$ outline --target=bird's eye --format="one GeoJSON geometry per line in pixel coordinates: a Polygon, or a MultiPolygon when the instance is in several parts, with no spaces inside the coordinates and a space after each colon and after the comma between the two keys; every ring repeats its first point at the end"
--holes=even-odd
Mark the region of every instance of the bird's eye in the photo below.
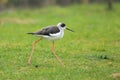
{"type": "Polygon", "coordinates": [[[61,27],[65,27],[65,26],[64,22],[62,25],[61,23],[61,27]]]}

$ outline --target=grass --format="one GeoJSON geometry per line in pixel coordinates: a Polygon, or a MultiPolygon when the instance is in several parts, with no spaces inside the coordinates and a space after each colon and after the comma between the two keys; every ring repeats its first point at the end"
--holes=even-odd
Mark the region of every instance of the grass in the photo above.
{"type": "Polygon", "coordinates": [[[114,5],[114,10],[112,11],[108,11],[106,10],[104,5],[100,4],[102,5],[92,4],[94,5],[75,5],[67,7],[59,7],[57,6],[45,8],[29,9],[22,9],[24,10],[18,9],[14,9],[6,10],[0,13],[0,80],[112,80],[114,79],[119,80],[120,78],[118,77],[112,77],[111,75],[115,73],[120,73],[120,21],[120,5],[118,4],[114,5]],[[27,65],[27,60],[31,51],[31,46],[33,41],[37,39],[37,37],[25,34],[28,32],[32,32],[37,30],[40,29],[45,26],[55,24],[55,25],[59,22],[65,22],[69,28],[73,29],[76,33],[72,33],[68,31],[65,31],[65,35],[63,39],[55,42],[56,52],[56,53],[62,60],[66,66],[62,67],[56,60],[53,56],[51,52],[51,42],[46,40],[43,40],[36,46],[34,54],[32,60],[32,65],[27,65]],[[37,64],[37,68],[35,67],[37,64]]]}

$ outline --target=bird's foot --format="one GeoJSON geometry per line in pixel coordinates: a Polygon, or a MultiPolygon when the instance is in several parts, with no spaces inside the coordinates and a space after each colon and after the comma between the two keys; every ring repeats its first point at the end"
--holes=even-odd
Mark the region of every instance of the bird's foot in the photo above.
{"type": "Polygon", "coordinates": [[[29,60],[27,64],[30,65],[31,63],[30,64],[29,60]]]}

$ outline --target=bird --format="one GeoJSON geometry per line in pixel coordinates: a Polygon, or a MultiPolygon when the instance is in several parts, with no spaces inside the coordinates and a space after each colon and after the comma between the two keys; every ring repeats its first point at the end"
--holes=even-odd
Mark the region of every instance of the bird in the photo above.
{"type": "Polygon", "coordinates": [[[67,27],[66,28],[66,24],[62,22],[60,22],[56,25],[53,25],[45,27],[42,29],[35,32],[30,32],[26,34],[29,34],[34,35],[39,37],[39,39],[38,39],[34,41],[33,40],[32,48],[29,59],[28,60],[28,64],[31,64],[32,54],[33,56],[35,46],[40,40],[45,39],[50,40],[52,43],[52,50],[51,48],[52,52],[52,53],[54,56],[63,67],[64,65],[64,64],[58,56],[56,55],[54,46],[54,42],[59,39],[63,38],[64,34],[64,31],[65,29],[70,31],[73,32],[75,32],[67,27]]]}

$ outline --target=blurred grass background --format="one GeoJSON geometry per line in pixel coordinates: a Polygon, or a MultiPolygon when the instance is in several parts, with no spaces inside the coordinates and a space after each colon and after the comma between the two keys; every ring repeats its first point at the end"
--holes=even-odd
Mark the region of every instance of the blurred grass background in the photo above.
{"type": "Polygon", "coordinates": [[[93,5],[85,4],[80,4],[82,5],[75,4],[64,7],[58,6],[52,6],[40,8],[39,7],[35,8],[14,8],[6,9],[1,12],[0,13],[0,80],[115,80],[113,79],[118,80],[120,79],[120,62],[120,57],[119,59],[120,53],[120,11],[120,7],[119,3],[115,3],[114,5],[114,9],[110,11],[106,9],[106,5],[102,4],[91,4],[93,5]],[[55,25],[59,22],[65,22],[67,26],[75,31],[75,33],[72,33],[68,31],[65,31],[65,35],[63,39],[55,42],[56,53],[62,60],[66,66],[67,67],[62,67],[56,60],[52,55],[51,50],[51,42],[46,40],[43,40],[39,42],[35,49],[32,60],[32,65],[27,65],[27,60],[31,51],[31,46],[33,41],[37,39],[38,37],[33,36],[25,34],[28,32],[33,32],[42,28],[48,25],[55,25]],[[118,76],[113,76],[117,74],[118,72],[118,76]],[[38,65],[38,67],[37,68],[34,66],[38,65]]]}

